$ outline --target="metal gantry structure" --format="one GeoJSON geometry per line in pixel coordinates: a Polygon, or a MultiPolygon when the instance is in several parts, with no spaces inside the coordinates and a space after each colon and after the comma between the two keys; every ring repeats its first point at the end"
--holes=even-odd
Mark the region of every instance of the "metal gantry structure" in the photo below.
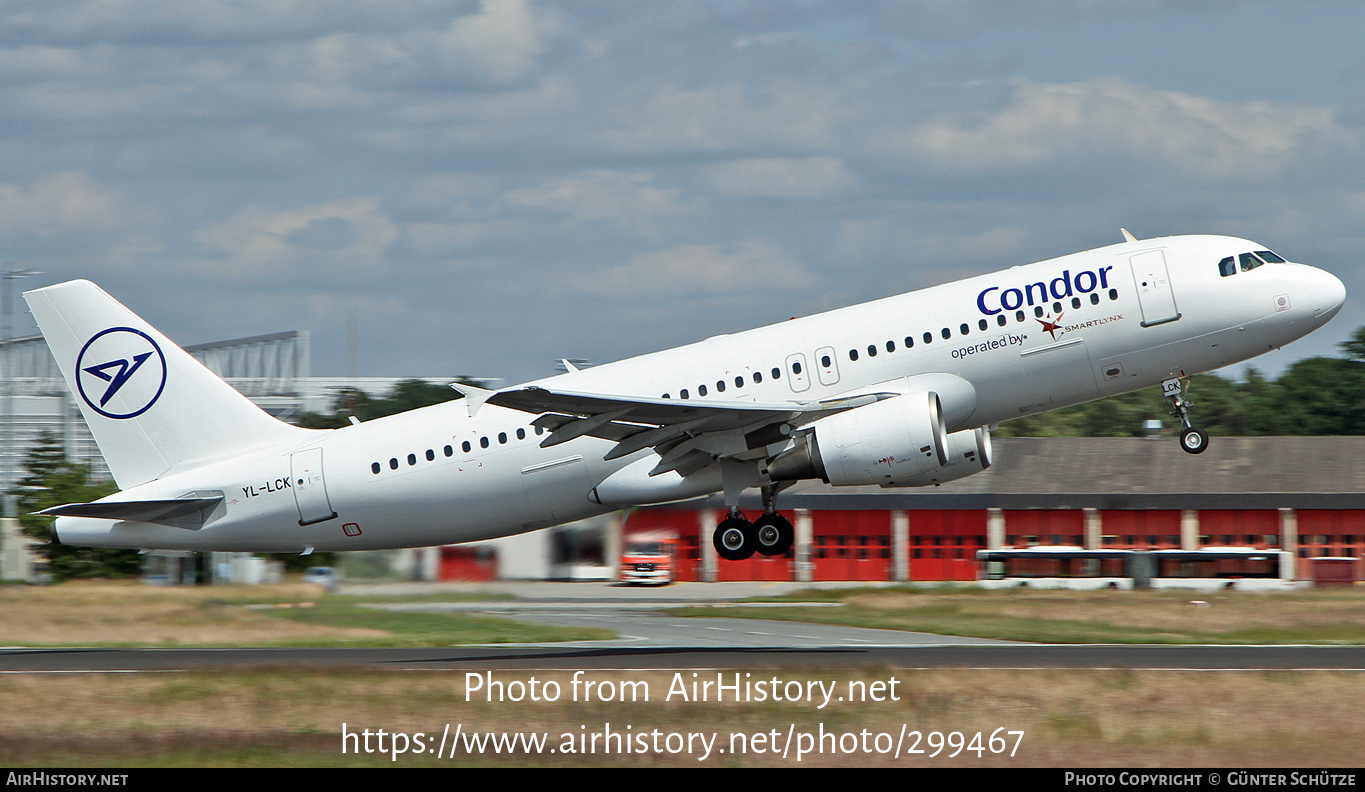
{"type": "MultiPolygon", "coordinates": [[[[4,361],[4,371],[0,371],[5,397],[0,413],[6,431],[0,457],[0,491],[9,492],[23,475],[27,453],[46,431],[60,438],[69,460],[89,467],[94,479],[110,478],[109,471],[89,431],[42,336],[36,335],[0,341],[0,361],[4,361]]],[[[185,350],[272,415],[291,422],[303,411],[325,409],[336,380],[313,380],[309,375],[309,340],[307,331],[298,330],[188,346],[185,350]]]]}

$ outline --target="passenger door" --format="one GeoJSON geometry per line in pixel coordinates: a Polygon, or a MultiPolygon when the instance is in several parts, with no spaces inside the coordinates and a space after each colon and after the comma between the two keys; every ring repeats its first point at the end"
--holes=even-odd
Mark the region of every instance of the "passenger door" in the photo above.
{"type": "Polygon", "coordinates": [[[1147,327],[1177,320],[1181,317],[1176,304],[1168,273],[1163,251],[1156,250],[1142,253],[1130,257],[1130,265],[1143,318],[1140,326],[1147,327]]]}

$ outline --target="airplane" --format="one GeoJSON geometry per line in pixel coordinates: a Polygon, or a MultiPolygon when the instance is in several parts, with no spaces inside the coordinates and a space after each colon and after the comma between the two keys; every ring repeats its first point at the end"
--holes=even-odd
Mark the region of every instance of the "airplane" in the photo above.
{"type": "Polygon", "coordinates": [[[786,554],[795,540],[791,523],[776,511],[779,492],[800,479],[820,479],[835,486],[919,487],[953,481],[991,466],[990,428],[1003,421],[1159,384],[1183,427],[1179,445],[1190,454],[1205,451],[1209,436],[1191,423],[1184,385],[1191,375],[1243,361],[1304,336],[1337,315],[1346,297],[1343,283],[1327,271],[1285,260],[1256,242],[1224,236],[1180,236],[1138,240],[1124,229],[1125,242],[589,368],[564,363],[568,373],[494,391],[455,383],[463,399],[332,430],[295,428],[266,414],[123,305],[88,281],[73,281],[26,292],[27,301],[121,491],[96,502],[51,507],[53,541],[74,545],[167,550],[278,552],[366,550],[459,543],[521,533],[612,511],[722,493],[728,514],[716,528],[712,543],[723,560],[786,554]],[[751,521],[739,508],[740,494],[751,487],[762,494],[763,514],[751,521]]]}

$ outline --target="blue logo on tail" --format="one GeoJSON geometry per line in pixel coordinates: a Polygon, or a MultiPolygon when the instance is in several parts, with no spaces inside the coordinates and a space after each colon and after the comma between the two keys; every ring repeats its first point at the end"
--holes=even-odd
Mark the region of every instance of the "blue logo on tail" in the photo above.
{"type": "Polygon", "coordinates": [[[101,331],[86,342],[76,361],[77,388],[81,397],[90,408],[101,415],[115,419],[133,418],[147,411],[157,400],[164,389],[167,375],[165,357],[156,342],[144,332],[130,327],[116,327],[101,331]]]}

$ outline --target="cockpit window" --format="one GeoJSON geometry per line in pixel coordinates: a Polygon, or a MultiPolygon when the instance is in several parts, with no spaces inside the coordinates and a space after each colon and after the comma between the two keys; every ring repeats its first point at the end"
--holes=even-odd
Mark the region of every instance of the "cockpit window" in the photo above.
{"type": "Polygon", "coordinates": [[[1239,255],[1240,267],[1243,272],[1249,271],[1260,266],[1264,263],[1252,253],[1244,253],[1239,255]]]}
{"type": "Polygon", "coordinates": [[[1219,263],[1219,267],[1220,275],[1224,277],[1230,276],[1235,274],[1237,270],[1236,269],[1235,257],[1229,257],[1222,259],[1219,263]]]}
{"type": "Polygon", "coordinates": [[[1256,253],[1260,258],[1269,263],[1287,263],[1285,259],[1270,251],[1266,250],[1256,251],[1256,253]]]}

